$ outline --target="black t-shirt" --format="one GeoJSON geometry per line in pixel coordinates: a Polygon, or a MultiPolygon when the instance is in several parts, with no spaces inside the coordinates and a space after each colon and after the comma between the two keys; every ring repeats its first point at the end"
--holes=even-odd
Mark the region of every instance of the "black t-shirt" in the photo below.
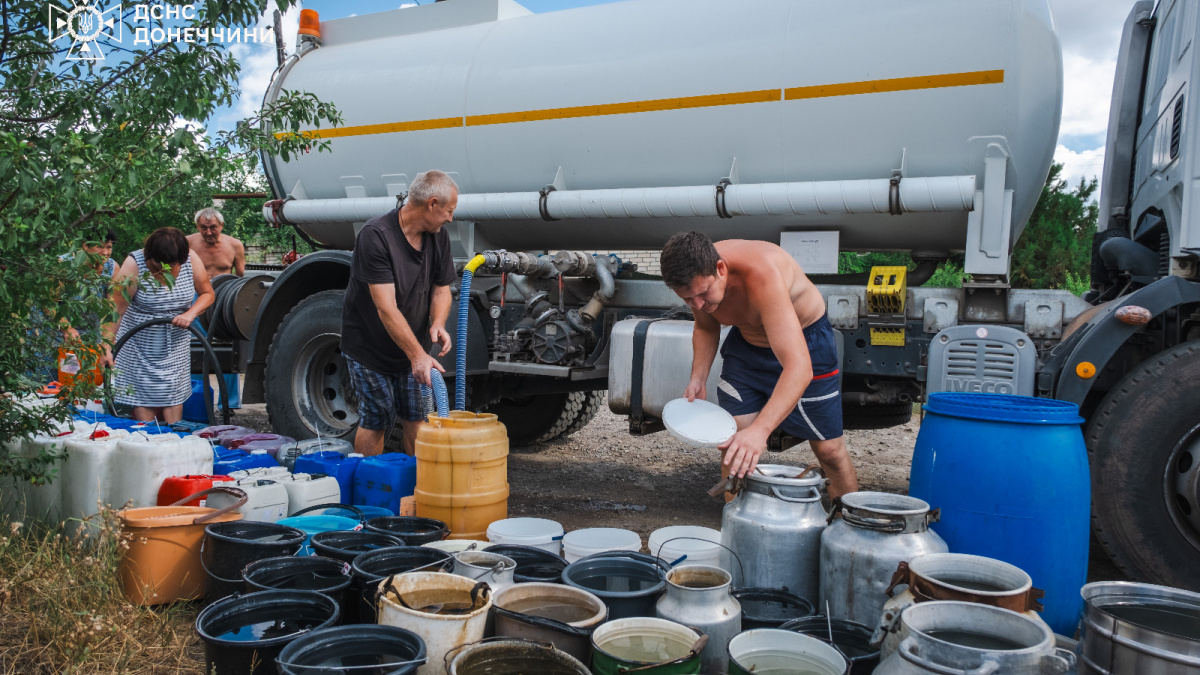
{"type": "Polygon", "coordinates": [[[369,285],[390,283],[395,285],[397,305],[420,344],[428,351],[430,345],[430,303],[433,286],[449,286],[456,279],[448,232],[444,228],[436,234],[424,233],[422,250],[418,251],[406,239],[399,225],[398,209],[367,222],[357,235],[342,318],[341,348],[344,354],[373,370],[387,374],[399,374],[412,368],[409,359],[386,331],[370,293],[369,285]]]}

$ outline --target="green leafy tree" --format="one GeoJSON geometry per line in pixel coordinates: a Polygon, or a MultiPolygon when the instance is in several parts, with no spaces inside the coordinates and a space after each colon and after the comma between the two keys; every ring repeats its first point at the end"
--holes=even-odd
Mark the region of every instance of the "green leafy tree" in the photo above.
{"type": "MultiPolygon", "coordinates": [[[[73,411],[69,401],[95,396],[94,385],[83,383],[66,389],[56,406],[31,407],[21,404],[42,385],[41,374],[52,368],[65,323],[78,329],[83,345],[100,345],[99,323],[114,316],[109,302],[101,296],[104,284],[81,251],[60,262],[59,254],[75,252],[99,230],[114,225],[128,236],[124,249],[135,248],[141,214],[164,213],[187,187],[219,185],[231,175],[252,174],[260,150],[287,158],[305,150],[328,150],[328,143],[289,132],[341,123],[337,109],[307,93],[287,92],[233,129],[207,134],[203,125],[238,96],[239,62],[217,42],[165,42],[134,51],[112,48],[104,61],[66,60],[71,40],[49,43],[46,0],[5,0],[0,23],[0,439],[13,439],[49,429],[54,421],[67,420],[73,411]],[[196,128],[181,127],[180,120],[190,121],[196,128]]],[[[171,26],[193,30],[254,25],[267,7],[266,0],[213,0],[195,3],[195,19],[174,22],[171,26]]],[[[37,480],[43,473],[45,462],[20,461],[0,448],[0,472],[37,480]]],[[[132,6],[122,16],[126,35],[134,35],[132,6]]],[[[86,356],[81,366],[91,368],[96,358],[86,356]]],[[[64,0],[51,2],[69,12],[64,0]]],[[[281,10],[292,2],[279,0],[281,10]]]]}
{"type": "Polygon", "coordinates": [[[1077,290],[1081,288],[1086,291],[1090,283],[1091,243],[1096,230],[1098,206],[1092,198],[1098,187],[1098,181],[1082,179],[1073,189],[1061,177],[1063,164],[1053,163],[1035,210],[1013,250],[1010,279],[1014,288],[1047,288],[1077,290]]]}

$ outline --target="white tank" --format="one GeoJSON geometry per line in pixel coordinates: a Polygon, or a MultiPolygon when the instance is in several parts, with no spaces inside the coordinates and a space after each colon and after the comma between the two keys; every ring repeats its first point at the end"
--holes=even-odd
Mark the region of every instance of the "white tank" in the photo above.
{"type": "MultiPolygon", "coordinates": [[[[112,460],[118,441],[131,435],[125,430],[106,429],[106,435],[100,436],[90,433],[67,440],[65,445],[68,455],[61,468],[62,516],[67,521],[66,528],[69,535],[84,529],[84,520],[99,512],[99,505],[112,491],[112,460]]],[[[95,532],[97,528],[93,525],[88,528],[95,532]]]]}
{"type": "Polygon", "coordinates": [[[204,439],[190,435],[182,437],[174,433],[154,434],[135,434],[119,440],[110,460],[111,490],[106,502],[116,508],[121,508],[129,501],[133,507],[156,506],[158,493],[166,477],[198,474],[213,474],[213,453],[211,445],[204,439]]]}
{"type": "MultiPolygon", "coordinates": [[[[280,89],[310,92],[339,108],[345,125],[327,133],[333,152],[267,159],[266,169],[276,192],[302,201],[387,196],[401,192],[418,172],[434,167],[453,173],[463,194],[533,192],[553,182],[561,166],[560,191],[714,185],[727,176],[739,184],[885,179],[902,166],[907,177],[975,176],[981,189],[986,145],[996,143],[1008,153],[1006,188],[1015,190],[1013,239],[1028,218],[1047,174],[1057,136],[1062,96],[1061,55],[1047,0],[862,0],[855,2],[805,2],[794,0],[636,0],[533,15],[510,0],[451,0],[322,23],[323,46],[306,53],[277,77],[266,98],[273,101],[280,89]]],[[[891,214],[883,213],[817,213],[809,215],[545,221],[536,216],[476,223],[473,249],[655,248],[680,229],[701,228],[715,238],[745,237],[778,242],[782,230],[839,230],[841,249],[963,250],[966,211],[891,214]]],[[[348,222],[302,224],[310,235],[333,247],[350,248],[356,228],[348,222]]]]}
{"type": "Polygon", "coordinates": [[[271,477],[281,483],[287,491],[288,501],[287,515],[290,516],[303,509],[322,504],[343,502],[339,482],[333,476],[300,473],[271,477]]]}
{"type": "MultiPolygon", "coordinates": [[[[60,521],[62,514],[61,506],[63,485],[62,476],[63,461],[50,465],[49,470],[54,470],[54,475],[44,484],[35,486],[27,481],[22,481],[18,493],[18,500],[24,504],[23,517],[53,525],[60,521]]],[[[65,453],[67,441],[78,438],[85,438],[90,431],[79,428],[76,424],[58,425],[59,431],[52,434],[39,434],[24,441],[22,455],[29,460],[38,456],[43,452],[54,453],[65,453]]]]}
{"type": "Polygon", "coordinates": [[[286,476],[289,472],[286,467],[280,466],[273,466],[271,467],[259,467],[251,469],[239,470],[228,473],[229,477],[235,481],[239,481],[243,479],[252,477],[259,478],[274,478],[278,476],[286,476]]]}
{"type": "MultiPolygon", "coordinates": [[[[286,517],[288,510],[288,492],[276,476],[271,478],[245,478],[232,483],[223,481],[218,484],[239,488],[247,494],[247,502],[236,510],[243,514],[243,520],[274,523],[286,517]]],[[[213,508],[223,508],[237,502],[234,497],[221,493],[215,493],[207,497],[206,506],[213,508]]]]}

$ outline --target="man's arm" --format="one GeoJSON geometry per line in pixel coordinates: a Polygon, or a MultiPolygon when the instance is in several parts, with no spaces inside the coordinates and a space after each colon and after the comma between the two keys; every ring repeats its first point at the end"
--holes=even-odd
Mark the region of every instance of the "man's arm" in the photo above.
{"type": "Polygon", "coordinates": [[[432,342],[442,344],[439,356],[447,354],[451,347],[451,338],[445,327],[451,307],[452,297],[450,286],[439,286],[435,285],[433,289],[430,306],[430,333],[432,342]]]}
{"type": "Polygon", "coordinates": [[[370,284],[368,287],[379,316],[390,337],[402,350],[411,362],[414,379],[425,385],[431,385],[430,369],[434,368],[444,373],[444,368],[423,349],[397,305],[394,284],[370,284]]]}
{"type": "Polygon", "coordinates": [[[720,324],[712,317],[702,312],[694,312],[694,323],[692,340],[693,352],[693,360],[689,383],[684,395],[690,401],[707,399],[706,383],[718,348],[720,337],[720,324]]]}
{"type": "Polygon", "coordinates": [[[245,271],[245,248],[243,243],[239,240],[235,238],[231,238],[234,251],[234,274],[239,277],[244,277],[245,271]]]}
{"type": "Polygon", "coordinates": [[[792,411],[812,379],[811,361],[801,326],[786,285],[777,271],[762,272],[763,278],[756,283],[749,284],[749,303],[762,318],[771,348],[783,367],[783,371],[766,405],[751,425],[737,433],[725,446],[725,461],[732,475],[742,476],[753,471],[771,433],[792,411]]]}

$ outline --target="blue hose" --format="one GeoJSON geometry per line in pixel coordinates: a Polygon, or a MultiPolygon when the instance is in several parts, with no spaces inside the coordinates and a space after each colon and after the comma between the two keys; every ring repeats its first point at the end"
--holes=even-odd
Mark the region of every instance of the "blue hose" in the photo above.
{"type": "Polygon", "coordinates": [[[436,368],[431,370],[431,377],[433,393],[436,404],[437,413],[439,417],[445,418],[449,418],[450,406],[447,388],[442,375],[436,368]]]}
{"type": "Polygon", "coordinates": [[[473,270],[469,266],[464,269],[459,294],[459,315],[456,348],[455,385],[455,410],[466,410],[466,370],[465,365],[467,354],[466,348],[470,299],[470,288],[473,275],[473,270]]]}

